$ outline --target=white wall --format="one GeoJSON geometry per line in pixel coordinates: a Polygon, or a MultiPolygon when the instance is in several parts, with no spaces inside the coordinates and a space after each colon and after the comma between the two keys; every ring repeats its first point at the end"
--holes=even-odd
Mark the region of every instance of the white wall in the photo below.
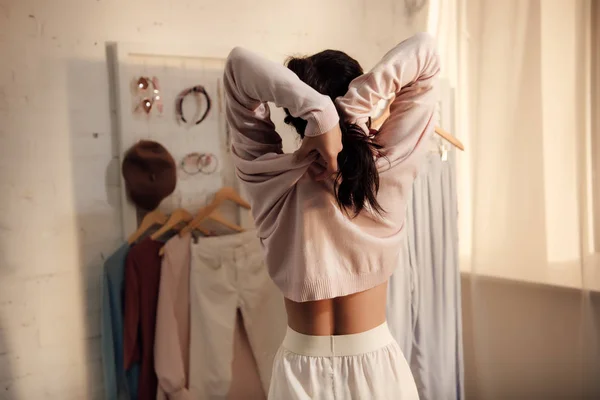
{"type": "Polygon", "coordinates": [[[462,282],[463,332],[466,399],[473,400],[583,400],[600,398],[600,382],[597,375],[600,370],[600,353],[598,334],[600,327],[600,298],[596,292],[589,297],[583,296],[579,290],[518,282],[502,279],[474,277],[470,274],[463,274],[462,282]]]}
{"type": "Polygon", "coordinates": [[[94,399],[102,396],[99,342],[100,276],[102,260],[112,252],[121,240],[117,153],[106,56],[106,42],[114,41],[167,43],[185,41],[202,45],[218,39],[229,46],[246,45],[280,59],[285,55],[315,51],[329,47],[345,50],[369,67],[387,49],[413,32],[425,29],[425,9],[412,16],[402,2],[387,0],[264,0],[259,3],[242,0],[224,2],[183,0],[0,0],[0,202],[0,399],[94,399]]]}

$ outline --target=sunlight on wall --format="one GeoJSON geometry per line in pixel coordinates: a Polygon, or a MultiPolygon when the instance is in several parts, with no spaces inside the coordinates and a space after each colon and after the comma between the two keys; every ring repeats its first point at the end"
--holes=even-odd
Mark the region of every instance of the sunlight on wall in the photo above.
{"type": "Polygon", "coordinates": [[[577,144],[582,132],[578,132],[577,109],[577,75],[581,73],[581,61],[577,56],[576,34],[577,30],[576,10],[577,2],[541,2],[541,61],[542,99],[544,174],[547,255],[549,263],[561,263],[580,259],[580,246],[577,162],[577,144]]]}

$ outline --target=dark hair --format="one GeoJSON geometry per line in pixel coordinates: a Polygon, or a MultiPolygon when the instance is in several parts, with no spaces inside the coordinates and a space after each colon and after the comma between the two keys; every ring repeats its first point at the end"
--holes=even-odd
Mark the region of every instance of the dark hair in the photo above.
{"type": "MultiPolygon", "coordinates": [[[[335,180],[335,192],[338,203],[345,211],[351,211],[356,217],[367,205],[378,214],[384,211],[377,200],[377,193],[379,189],[379,175],[375,162],[375,157],[381,148],[378,144],[357,125],[340,120],[343,149],[338,156],[339,171],[335,180]]],[[[332,100],[345,95],[352,80],[363,74],[363,69],[357,61],[342,51],[326,50],[309,57],[287,59],[287,67],[293,72],[304,82],[320,93],[329,96],[332,100]]],[[[303,139],[307,121],[292,116],[286,108],[285,123],[293,126],[303,139]]]]}

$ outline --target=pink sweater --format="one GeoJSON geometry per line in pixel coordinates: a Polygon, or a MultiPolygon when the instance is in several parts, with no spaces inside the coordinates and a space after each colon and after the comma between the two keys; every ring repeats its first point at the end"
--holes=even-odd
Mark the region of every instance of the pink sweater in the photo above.
{"type": "Polygon", "coordinates": [[[232,131],[233,153],[238,177],[250,200],[253,215],[264,250],[270,276],[286,297],[294,301],[309,301],[338,297],[366,290],[387,281],[399,263],[407,198],[427,149],[426,140],[433,133],[435,109],[437,104],[436,77],[439,71],[439,61],[434,40],[426,34],[417,34],[396,46],[369,72],[353,81],[347,94],[334,102],[302,82],[284,66],[268,61],[245,49],[235,48],[227,59],[224,79],[227,103],[227,118],[232,131]],[[380,99],[389,98],[392,93],[396,96],[390,111],[390,116],[376,135],[376,141],[383,146],[387,157],[376,160],[380,173],[380,188],[378,199],[385,212],[381,217],[367,210],[355,218],[350,218],[337,206],[332,182],[315,182],[306,172],[314,157],[295,164],[291,154],[283,154],[281,139],[270,118],[268,102],[287,108],[292,115],[307,120],[306,136],[321,135],[339,122],[338,109],[347,121],[359,124],[368,133],[366,124],[380,99]]]}

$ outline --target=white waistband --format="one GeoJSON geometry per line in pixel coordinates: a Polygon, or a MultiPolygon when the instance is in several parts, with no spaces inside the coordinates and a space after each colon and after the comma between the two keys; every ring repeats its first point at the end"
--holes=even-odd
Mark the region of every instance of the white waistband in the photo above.
{"type": "Polygon", "coordinates": [[[317,336],[305,335],[297,332],[288,327],[282,346],[284,348],[292,352],[300,355],[316,357],[351,356],[363,354],[375,351],[384,347],[394,342],[394,339],[389,330],[387,323],[381,325],[368,331],[356,334],[327,336],[317,336]]]}

